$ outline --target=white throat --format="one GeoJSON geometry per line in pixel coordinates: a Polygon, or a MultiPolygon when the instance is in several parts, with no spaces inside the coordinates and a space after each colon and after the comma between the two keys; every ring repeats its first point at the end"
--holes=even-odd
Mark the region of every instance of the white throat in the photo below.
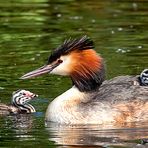
{"type": "Polygon", "coordinates": [[[75,117],[75,111],[77,114],[77,109],[80,104],[80,103],[84,103],[87,102],[90,95],[88,92],[88,94],[84,92],[80,92],[74,85],[72,88],[68,90],[64,93],[53,100],[49,105],[47,109],[45,117],[47,121],[50,121],[62,123],[70,123],[72,119],[73,121],[75,117]]]}

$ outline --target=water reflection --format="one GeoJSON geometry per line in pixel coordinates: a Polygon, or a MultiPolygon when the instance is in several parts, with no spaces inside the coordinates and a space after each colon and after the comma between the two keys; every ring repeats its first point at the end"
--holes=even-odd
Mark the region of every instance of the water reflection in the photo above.
{"type": "MultiPolygon", "coordinates": [[[[33,125],[33,119],[31,114],[17,114],[19,115],[10,116],[6,116],[0,117],[0,134],[1,132],[0,136],[1,144],[0,144],[2,147],[3,143],[5,147],[7,144],[8,143],[8,145],[14,144],[12,143],[16,141],[33,140],[34,138],[35,137],[31,134],[29,133],[32,131],[33,125]],[[9,142],[7,142],[8,140],[9,142]]],[[[18,143],[15,144],[18,145],[18,143]]]]}
{"type": "MultiPolygon", "coordinates": [[[[11,126],[11,128],[16,129],[19,131],[24,132],[21,134],[26,133],[30,131],[31,128],[32,130],[33,124],[33,118],[31,114],[16,114],[18,115],[8,116],[1,116],[1,120],[2,120],[4,121],[3,126],[3,127],[7,127],[11,126]]],[[[2,126],[1,124],[0,126],[2,126]]]]}
{"type": "Polygon", "coordinates": [[[137,145],[138,143],[139,142],[140,144],[140,139],[147,138],[148,138],[148,128],[147,123],[130,123],[126,125],[126,127],[125,129],[125,125],[120,127],[115,127],[112,125],[108,125],[104,126],[98,125],[61,125],[49,122],[47,122],[46,125],[47,128],[46,128],[49,133],[50,137],[50,140],[56,142],[56,144],[61,145],[65,145],[69,147],[73,146],[77,146],[80,147],[85,145],[86,146],[92,147],[95,146],[126,146],[132,147],[137,145]]]}
{"type": "MultiPolygon", "coordinates": [[[[105,59],[107,67],[107,73],[109,78],[119,75],[130,74],[139,74],[148,64],[148,48],[147,39],[148,21],[147,17],[148,11],[148,4],[147,0],[137,0],[133,1],[129,0],[124,1],[116,0],[106,0],[102,1],[94,0],[93,1],[87,0],[27,0],[8,0],[4,1],[0,0],[0,5],[0,88],[0,98],[2,102],[7,103],[9,102],[10,94],[15,90],[22,88],[35,92],[43,98],[49,98],[49,101],[43,102],[37,101],[36,105],[36,109],[44,114],[48,103],[59,94],[63,92],[71,85],[68,79],[56,77],[56,76],[44,77],[33,80],[23,81],[17,79],[26,72],[42,65],[52,49],[58,46],[63,40],[72,36],[78,36],[86,34],[92,38],[95,42],[96,49],[105,59]]],[[[68,145],[73,144],[82,147],[79,145],[88,144],[93,145],[92,148],[96,144],[101,145],[105,145],[109,143],[121,145],[135,145],[137,141],[131,141],[134,139],[146,138],[148,129],[146,126],[142,127],[139,123],[139,126],[135,125],[136,130],[132,127],[128,126],[128,129],[103,129],[100,127],[63,127],[55,125],[49,125],[45,131],[43,115],[38,114],[33,121],[32,115],[13,117],[0,118],[0,146],[3,142],[3,147],[31,147],[33,145],[39,147],[56,147],[55,144],[49,142],[48,138],[54,141],[58,144],[64,144],[68,145]],[[47,131],[51,136],[46,135],[47,131]],[[18,146],[18,143],[21,139],[20,145],[18,146]],[[25,137],[27,137],[28,141],[27,142],[25,137]],[[22,136],[22,138],[16,138],[22,136]]],[[[73,146],[67,146],[72,148],[73,146]]]]}

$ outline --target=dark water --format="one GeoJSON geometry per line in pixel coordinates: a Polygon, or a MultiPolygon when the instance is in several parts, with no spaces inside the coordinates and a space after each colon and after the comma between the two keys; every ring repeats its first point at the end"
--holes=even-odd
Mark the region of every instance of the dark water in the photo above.
{"type": "Polygon", "coordinates": [[[32,146],[41,147],[76,147],[74,146],[81,147],[85,144],[85,147],[104,147],[130,147],[139,146],[142,138],[148,138],[148,128],[147,123],[136,123],[133,125],[128,125],[121,127],[115,128],[111,126],[104,127],[98,126],[62,126],[51,124],[45,126],[44,119],[44,114],[48,105],[48,103],[71,86],[71,82],[68,78],[56,76],[45,76],[30,80],[19,80],[19,77],[25,73],[38,67],[44,64],[52,49],[58,46],[65,39],[71,37],[78,37],[86,34],[94,40],[96,49],[105,59],[107,67],[107,78],[111,78],[118,75],[126,75],[124,74],[137,75],[148,65],[148,0],[106,0],[102,1],[94,0],[93,1],[87,0],[17,0],[1,0],[0,3],[0,101],[4,103],[9,103],[12,91],[22,88],[29,90],[36,93],[40,96],[36,101],[32,102],[38,112],[32,115],[23,115],[3,117],[0,118],[0,147],[28,147],[32,146]]]}

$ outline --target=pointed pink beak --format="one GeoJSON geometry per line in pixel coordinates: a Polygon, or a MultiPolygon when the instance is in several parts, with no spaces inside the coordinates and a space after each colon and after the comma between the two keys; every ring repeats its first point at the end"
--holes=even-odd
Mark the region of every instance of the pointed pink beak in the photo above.
{"type": "Polygon", "coordinates": [[[39,96],[38,95],[33,93],[29,91],[26,91],[24,92],[26,97],[34,98],[39,96]]]}
{"type": "Polygon", "coordinates": [[[53,63],[55,64],[45,65],[37,69],[26,74],[19,78],[22,79],[26,79],[39,76],[45,74],[46,73],[50,73],[53,69],[59,65],[59,63],[53,63]]]}

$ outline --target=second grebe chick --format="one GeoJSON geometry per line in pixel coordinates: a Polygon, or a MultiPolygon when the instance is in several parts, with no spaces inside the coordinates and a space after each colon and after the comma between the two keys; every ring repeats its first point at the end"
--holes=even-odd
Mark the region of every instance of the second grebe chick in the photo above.
{"type": "Polygon", "coordinates": [[[122,76],[116,77],[110,80],[104,81],[105,77],[105,71],[103,59],[92,49],[94,48],[93,43],[87,36],[85,36],[79,39],[70,40],[66,40],[61,46],[55,49],[49,57],[47,64],[42,67],[38,69],[28,73],[21,77],[21,79],[25,79],[38,76],[47,73],[55,74],[64,75],[70,76],[73,83],[72,87],[64,93],[53,100],[49,105],[45,117],[46,121],[57,122],[63,124],[104,124],[109,123],[122,124],[126,122],[144,121],[148,121],[148,87],[140,85],[144,77],[134,76],[122,76]]]}
{"type": "Polygon", "coordinates": [[[148,86],[148,69],[144,69],[140,75],[140,77],[139,77],[141,85],[148,86]]]}
{"type": "Polygon", "coordinates": [[[18,90],[14,92],[13,91],[11,103],[10,105],[2,104],[1,102],[0,107],[0,114],[3,115],[15,114],[22,113],[31,113],[36,112],[34,107],[30,104],[28,102],[35,98],[36,96],[37,98],[37,95],[29,91],[25,90],[18,90]]]}

